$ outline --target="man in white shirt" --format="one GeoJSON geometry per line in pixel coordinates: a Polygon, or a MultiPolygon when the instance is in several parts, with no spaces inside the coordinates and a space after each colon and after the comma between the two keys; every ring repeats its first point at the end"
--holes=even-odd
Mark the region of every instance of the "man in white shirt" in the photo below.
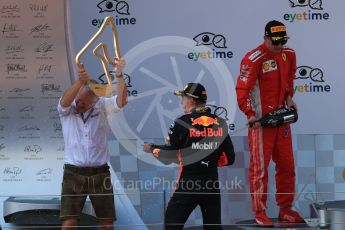
{"type": "Polygon", "coordinates": [[[108,98],[104,97],[97,97],[90,88],[88,84],[89,76],[82,65],[79,67],[78,78],[70,88],[65,91],[59,102],[58,107],[63,132],[65,147],[64,161],[65,161],[63,178],[60,217],[62,221],[62,229],[76,229],[87,195],[89,195],[91,201],[97,217],[99,228],[103,230],[113,229],[113,223],[116,219],[113,191],[108,163],[110,159],[110,154],[107,146],[109,126],[107,116],[118,111],[127,104],[127,89],[122,72],[125,66],[125,59],[115,60],[113,64],[116,68],[115,72],[117,80],[117,95],[108,98]]]}

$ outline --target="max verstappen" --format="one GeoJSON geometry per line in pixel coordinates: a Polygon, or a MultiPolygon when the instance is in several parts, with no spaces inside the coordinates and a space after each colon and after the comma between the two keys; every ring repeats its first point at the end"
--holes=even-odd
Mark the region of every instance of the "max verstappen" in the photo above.
{"type": "Polygon", "coordinates": [[[189,216],[198,205],[200,206],[203,218],[204,229],[222,229],[221,224],[221,207],[220,192],[217,167],[232,165],[235,159],[235,154],[232,142],[228,133],[227,123],[221,118],[211,113],[210,109],[205,107],[207,96],[204,86],[198,83],[188,83],[183,90],[177,91],[174,94],[181,97],[181,102],[185,114],[178,118],[172,123],[167,140],[170,143],[166,145],[157,145],[150,143],[144,143],[143,148],[144,152],[152,153],[160,161],[165,164],[178,163],[180,167],[178,182],[174,192],[168,204],[165,215],[165,230],[182,229],[189,216]]]}

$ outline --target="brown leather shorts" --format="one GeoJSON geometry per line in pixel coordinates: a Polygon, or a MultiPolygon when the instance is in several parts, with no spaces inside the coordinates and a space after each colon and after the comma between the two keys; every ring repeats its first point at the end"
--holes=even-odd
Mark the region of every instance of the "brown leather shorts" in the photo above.
{"type": "Polygon", "coordinates": [[[116,216],[115,209],[113,189],[108,165],[104,165],[97,167],[82,167],[66,164],[64,166],[64,170],[62,186],[62,192],[60,214],[60,219],[62,220],[71,218],[75,218],[79,219],[87,196],[89,196],[98,219],[107,219],[116,220],[116,216]]]}

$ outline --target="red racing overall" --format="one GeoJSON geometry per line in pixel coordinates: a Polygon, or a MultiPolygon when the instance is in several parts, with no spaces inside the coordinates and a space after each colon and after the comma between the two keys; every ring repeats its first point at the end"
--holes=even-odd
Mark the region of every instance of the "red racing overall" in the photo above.
{"type": "MultiPolygon", "coordinates": [[[[240,108],[248,118],[253,116],[260,118],[268,113],[284,106],[287,95],[293,96],[293,82],[296,70],[296,58],[294,50],[289,48],[284,47],[280,53],[276,54],[269,52],[267,48],[263,44],[246,54],[241,63],[240,72],[237,81],[236,89],[238,104],[240,108]]],[[[249,177],[253,211],[257,212],[266,209],[268,176],[268,168],[271,157],[276,165],[276,198],[277,202],[280,207],[291,207],[294,198],[295,186],[295,174],[290,125],[285,125],[273,128],[263,127],[248,130],[248,138],[250,150],[250,156],[249,177]]]]}

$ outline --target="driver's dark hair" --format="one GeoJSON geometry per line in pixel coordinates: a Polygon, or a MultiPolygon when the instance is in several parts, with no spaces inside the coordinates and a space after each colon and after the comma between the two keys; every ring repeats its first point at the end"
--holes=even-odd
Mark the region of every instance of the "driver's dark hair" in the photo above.
{"type": "Polygon", "coordinates": [[[206,101],[195,100],[194,98],[197,107],[205,107],[206,105],[206,101]]]}

